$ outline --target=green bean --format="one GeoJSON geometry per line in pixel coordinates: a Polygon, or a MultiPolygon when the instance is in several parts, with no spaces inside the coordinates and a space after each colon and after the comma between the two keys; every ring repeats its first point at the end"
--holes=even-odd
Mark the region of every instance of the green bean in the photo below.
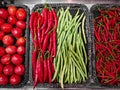
{"type": "Polygon", "coordinates": [[[55,69],[55,73],[52,80],[57,80],[60,84],[63,89],[64,87],[64,83],[73,83],[85,81],[87,77],[87,68],[86,70],[87,62],[87,55],[85,47],[85,45],[87,42],[85,34],[84,26],[85,28],[85,23],[86,15],[85,17],[84,13],[80,12],[80,10],[79,9],[73,17],[70,12],[70,10],[69,12],[70,7],[67,7],[65,10],[62,8],[59,10],[58,15],[59,18],[57,32],[57,54],[54,60],[55,69]]]}
{"type": "Polygon", "coordinates": [[[84,31],[85,23],[86,16],[84,16],[82,22],[82,33],[85,44],[87,43],[85,33],[84,31]]]}

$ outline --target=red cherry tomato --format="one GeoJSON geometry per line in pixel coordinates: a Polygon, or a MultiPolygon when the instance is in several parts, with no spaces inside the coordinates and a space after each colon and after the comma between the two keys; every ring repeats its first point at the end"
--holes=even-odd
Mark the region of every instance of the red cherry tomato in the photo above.
{"type": "Polygon", "coordinates": [[[22,29],[25,29],[26,27],[26,23],[23,21],[17,21],[16,24],[16,26],[22,29]]]}
{"type": "Polygon", "coordinates": [[[13,37],[9,35],[5,35],[2,40],[5,45],[12,45],[14,42],[14,38],[13,37]]]}
{"type": "Polygon", "coordinates": [[[4,22],[4,19],[0,18],[0,27],[3,23],[4,25],[5,20],[4,22]]]}
{"type": "Polygon", "coordinates": [[[14,85],[18,85],[21,81],[21,77],[19,75],[13,74],[10,78],[10,84],[14,85]]]}
{"type": "Polygon", "coordinates": [[[25,20],[26,16],[26,12],[25,9],[21,8],[19,8],[16,13],[16,15],[17,19],[21,20],[25,20]]]}
{"type": "Polygon", "coordinates": [[[0,47],[0,56],[2,56],[6,54],[5,49],[4,47],[0,47]]]}
{"type": "Polygon", "coordinates": [[[4,74],[8,76],[12,75],[14,72],[14,65],[10,64],[8,65],[6,65],[3,69],[4,74]]]}
{"type": "Polygon", "coordinates": [[[17,47],[13,45],[9,45],[11,46],[7,46],[5,50],[7,52],[5,53],[11,54],[15,54],[17,51],[17,47]]]}
{"type": "Polygon", "coordinates": [[[1,61],[2,64],[6,65],[11,63],[11,56],[9,54],[5,54],[7,55],[2,56],[1,61]]]}
{"type": "Polygon", "coordinates": [[[14,6],[8,6],[8,13],[13,16],[17,15],[16,14],[17,8],[14,6]]]}
{"type": "Polygon", "coordinates": [[[4,85],[8,84],[8,77],[6,75],[2,74],[0,74],[0,85],[4,85]]]}
{"type": "Polygon", "coordinates": [[[15,25],[17,21],[16,17],[14,16],[9,16],[8,18],[8,22],[13,25],[15,25]]]}
{"type": "Polygon", "coordinates": [[[16,65],[18,65],[22,64],[23,60],[23,57],[22,56],[18,54],[14,54],[11,58],[12,63],[16,65]]]}
{"type": "Polygon", "coordinates": [[[6,9],[2,8],[0,8],[0,18],[7,19],[8,17],[8,11],[6,9]]]}
{"type": "Polygon", "coordinates": [[[5,35],[3,31],[0,31],[0,39],[1,41],[4,36],[5,35]]]}
{"type": "Polygon", "coordinates": [[[22,29],[18,28],[13,28],[12,31],[12,35],[17,38],[21,37],[22,35],[22,29]]]}
{"type": "Polygon", "coordinates": [[[10,33],[12,28],[12,25],[8,23],[5,23],[1,25],[1,30],[6,33],[10,33]]]}
{"type": "Polygon", "coordinates": [[[21,37],[17,39],[16,44],[19,46],[25,45],[26,41],[25,37],[21,37]]]}
{"type": "Polygon", "coordinates": [[[14,70],[14,72],[18,75],[24,75],[25,71],[25,66],[21,64],[22,65],[17,65],[14,70]]]}
{"type": "Polygon", "coordinates": [[[19,46],[17,49],[17,53],[21,55],[25,54],[25,47],[23,46],[19,46]]]}
{"type": "Polygon", "coordinates": [[[3,73],[3,69],[4,67],[2,63],[0,63],[0,74],[3,73]]]}

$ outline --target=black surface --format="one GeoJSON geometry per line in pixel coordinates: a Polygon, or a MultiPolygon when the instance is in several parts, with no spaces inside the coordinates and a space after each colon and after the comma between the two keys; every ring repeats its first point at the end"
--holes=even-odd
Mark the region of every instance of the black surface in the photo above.
{"type": "Polygon", "coordinates": [[[25,31],[24,36],[26,39],[26,47],[25,45],[26,51],[24,57],[24,62],[23,63],[25,66],[25,73],[23,77],[22,76],[22,80],[20,84],[18,85],[14,85],[14,86],[9,84],[5,85],[6,86],[0,85],[0,88],[19,88],[25,86],[27,84],[29,77],[29,62],[28,64],[29,56],[29,16],[30,12],[28,7],[24,5],[10,4],[3,3],[5,4],[1,5],[0,4],[0,8],[7,8],[9,5],[13,5],[19,8],[20,8],[20,7],[25,9],[27,13],[26,22],[26,27],[25,31]]]}
{"type": "MultiPolygon", "coordinates": [[[[91,58],[91,34],[89,28],[89,19],[88,15],[89,15],[88,9],[85,5],[81,4],[66,4],[60,3],[62,4],[48,4],[51,6],[57,11],[62,7],[65,8],[67,8],[69,5],[71,13],[74,15],[79,8],[81,12],[82,11],[81,13],[84,12],[87,18],[86,17],[85,27],[85,31],[87,38],[88,43],[86,45],[88,57],[88,63],[87,67],[88,75],[88,80],[87,78],[86,82],[73,84],[65,84],[64,87],[67,88],[74,88],[87,87],[90,83],[91,78],[92,74],[92,69],[91,71],[92,67],[92,64],[90,60],[91,58]]],[[[58,83],[54,83],[50,84],[48,83],[40,84],[39,82],[38,87],[43,88],[60,88],[60,84],[58,83]]],[[[30,84],[33,85],[32,72],[31,57],[32,57],[31,53],[32,49],[32,40],[30,35],[30,69],[29,73],[30,77],[29,76],[30,84]]],[[[34,6],[32,10],[33,11],[34,11],[39,8],[39,9],[43,9],[44,5],[42,4],[38,4],[34,6]]]]}

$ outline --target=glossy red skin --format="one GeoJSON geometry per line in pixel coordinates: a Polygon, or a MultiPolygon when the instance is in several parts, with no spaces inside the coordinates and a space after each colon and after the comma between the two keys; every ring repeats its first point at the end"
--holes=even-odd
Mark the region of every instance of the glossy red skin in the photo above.
{"type": "Polygon", "coordinates": [[[4,19],[0,18],[0,27],[3,23],[4,25],[5,20],[4,22],[4,19]]]}
{"type": "Polygon", "coordinates": [[[22,56],[18,54],[14,54],[11,58],[12,63],[16,65],[18,65],[22,64],[23,60],[23,57],[22,56]]]}
{"type": "Polygon", "coordinates": [[[16,24],[16,26],[22,29],[25,29],[26,27],[26,23],[23,21],[17,21],[16,24]]]}
{"type": "Polygon", "coordinates": [[[20,8],[16,11],[16,15],[17,19],[21,20],[25,20],[26,16],[27,13],[26,13],[25,9],[21,8],[20,8]]]}
{"type": "Polygon", "coordinates": [[[11,46],[7,46],[5,50],[7,52],[5,53],[11,54],[15,54],[17,51],[17,47],[13,45],[9,45],[11,46]]]}
{"type": "Polygon", "coordinates": [[[18,75],[24,75],[25,71],[25,67],[22,63],[21,65],[17,65],[14,70],[14,72],[18,75]]]}
{"type": "Polygon", "coordinates": [[[0,74],[4,72],[3,71],[4,66],[1,62],[0,64],[0,74]]]}
{"type": "Polygon", "coordinates": [[[6,9],[2,8],[0,8],[0,18],[7,19],[9,14],[8,15],[8,11],[6,9]]]}
{"type": "Polygon", "coordinates": [[[9,81],[7,76],[3,74],[0,74],[0,85],[4,85],[8,84],[8,80],[9,81]]]}
{"type": "Polygon", "coordinates": [[[10,64],[8,65],[6,65],[3,69],[4,74],[8,76],[12,75],[14,72],[14,65],[10,64]]]}
{"type": "Polygon", "coordinates": [[[1,41],[4,36],[5,35],[3,31],[0,31],[0,39],[1,41]]]}
{"type": "Polygon", "coordinates": [[[18,54],[23,55],[25,54],[25,47],[23,46],[18,46],[17,51],[18,54]]]}
{"type": "Polygon", "coordinates": [[[12,35],[17,38],[21,37],[22,35],[22,29],[15,27],[17,28],[13,28],[12,31],[12,35]]]}
{"type": "Polygon", "coordinates": [[[18,46],[22,46],[26,44],[26,40],[25,37],[21,37],[17,39],[16,43],[18,46]]]}
{"type": "Polygon", "coordinates": [[[9,16],[8,18],[8,22],[13,25],[15,25],[17,21],[16,17],[14,16],[9,16]]]}
{"type": "Polygon", "coordinates": [[[17,15],[16,14],[17,8],[14,6],[8,6],[8,13],[13,16],[17,15]]]}
{"type": "Polygon", "coordinates": [[[5,65],[12,63],[11,62],[11,56],[8,54],[7,54],[1,57],[1,63],[5,65]]]}
{"type": "Polygon", "coordinates": [[[8,23],[5,23],[1,25],[1,30],[5,33],[10,33],[12,29],[12,25],[8,23]]]}
{"type": "Polygon", "coordinates": [[[21,76],[14,74],[10,77],[10,84],[15,85],[19,84],[21,81],[21,76]]]}
{"type": "Polygon", "coordinates": [[[3,44],[8,45],[12,45],[14,42],[14,38],[13,37],[9,35],[5,35],[2,40],[3,44]]]}
{"type": "Polygon", "coordinates": [[[5,49],[4,47],[0,47],[0,56],[2,56],[6,54],[5,49]]]}

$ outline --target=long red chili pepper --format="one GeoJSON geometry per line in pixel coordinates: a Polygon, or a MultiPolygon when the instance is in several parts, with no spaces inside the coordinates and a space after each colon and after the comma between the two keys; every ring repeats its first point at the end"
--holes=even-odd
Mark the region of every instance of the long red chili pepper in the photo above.
{"type": "Polygon", "coordinates": [[[30,29],[32,36],[32,40],[34,38],[34,34],[33,27],[33,23],[35,16],[35,12],[32,12],[30,16],[30,29]]]}
{"type": "Polygon", "coordinates": [[[38,20],[37,31],[38,43],[39,48],[41,48],[41,22],[40,24],[41,20],[41,17],[42,19],[41,14],[38,15],[38,20]]]}
{"type": "Polygon", "coordinates": [[[33,49],[32,52],[32,70],[33,74],[32,72],[33,77],[32,75],[34,81],[35,77],[35,74],[36,66],[37,54],[36,50],[33,49]]]}
{"type": "Polygon", "coordinates": [[[38,74],[39,62],[39,58],[37,58],[36,65],[35,76],[34,83],[34,87],[33,87],[34,89],[37,85],[39,79],[38,78],[38,74]]]}
{"type": "Polygon", "coordinates": [[[38,71],[38,76],[39,74],[38,78],[39,76],[39,82],[42,83],[44,82],[44,78],[43,80],[44,76],[44,70],[43,66],[44,62],[43,64],[43,59],[42,55],[40,55],[38,69],[37,67],[38,71]]]}
{"type": "Polygon", "coordinates": [[[47,58],[47,52],[44,56],[44,82],[47,82],[48,80],[48,71],[47,58]]]}
{"type": "Polygon", "coordinates": [[[53,15],[51,9],[48,13],[48,26],[46,31],[45,34],[47,34],[53,27],[54,22],[53,21],[53,15]]]}
{"type": "Polygon", "coordinates": [[[47,26],[48,16],[48,8],[46,7],[45,6],[41,14],[44,14],[42,15],[44,19],[43,18],[44,22],[43,20],[43,24],[41,28],[42,29],[43,29],[47,26]]]}
{"type": "Polygon", "coordinates": [[[51,68],[50,58],[49,57],[47,61],[48,71],[49,83],[53,82],[52,81],[52,69],[51,71],[52,66],[51,68]]]}

